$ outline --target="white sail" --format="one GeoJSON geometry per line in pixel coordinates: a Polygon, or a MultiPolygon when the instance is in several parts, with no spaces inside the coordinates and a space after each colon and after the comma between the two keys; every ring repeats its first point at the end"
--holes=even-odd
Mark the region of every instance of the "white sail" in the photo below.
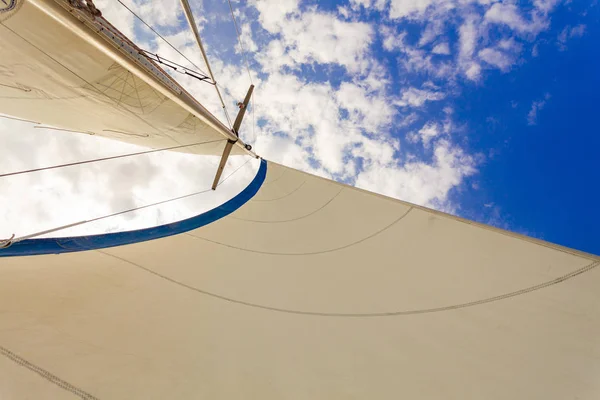
{"type": "MultiPolygon", "coordinates": [[[[333,182],[264,160],[249,186],[222,206],[180,222],[142,230],[81,237],[22,240],[0,250],[0,398],[169,399],[191,398],[326,399],[596,399],[600,397],[600,258],[333,182]]],[[[88,94],[66,102],[63,107],[77,107],[75,101],[92,101],[129,129],[135,126],[124,106],[115,106],[88,94]]],[[[35,5],[52,3],[34,0],[1,25],[17,29],[20,13],[47,25],[48,16],[35,5]]],[[[60,82],[67,74],[47,61],[41,68],[60,82]]],[[[23,118],[52,118],[49,106],[42,106],[23,118]]],[[[66,126],[84,122],[58,115],[54,124],[66,126]]],[[[187,105],[173,100],[173,107],[184,119],[187,105]]],[[[27,70],[46,91],[43,73],[27,70]]],[[[65,50],[56,54],[63,62],[78,55],[65,50]]],[[[2,42],[2,48],[22,56],[23,51],[2,42]]],[[[84,70],[99,71],[91,60],[84,70]]],[[[13,106],[3,100],[0,111],[13,106]]],[[[206,135],[222,133],[207,128],[206,135]]],[[[57,36],[73,34],[59,29],[57,36]]],[[[69,86],[75,94],[85,90],[69,86]]]]}
{"type": "MultiPolygon", "coordinates": [[[[99,135],[134,144],[156,148],[168,147],[223,139],[223,143],[218,142],[188,147],[180,150],[197,154],[222,154],[225,138],[236,140],[235,136],[156,64],[142,55],[137,47],[102,18],[93,18],[87,13],[70,6],[67,0],[8,0],[8,4],[0,14],[0,111],[5,114],[70,130],[99,135]]],[[[240,140],[231,154],[248,154],[240,140]]]]}
{"type": "MultiPolygon", "coordinates": [[[[204,226],[176,235],[129,245],[66,254],[0,258],[0,342],[6,359],[0,358],[0,383],[16,398],[26,395],[40,399],[50,385],[60,385],[69,397],[75,388],[98,398],[307,398],[450,399],[485,398],[596,399],[600,393],[598,347],[600,340],[600,258],[517,235],[343,185],[268,162],[266,179],[256,194],[233,213],[204,226]]],[[[76,250],[91,243],[86,238],[59,241],[63,250],[76,250]]],[[[35,243],[20,242],[4,251],[23,251],[35,243]]]]}

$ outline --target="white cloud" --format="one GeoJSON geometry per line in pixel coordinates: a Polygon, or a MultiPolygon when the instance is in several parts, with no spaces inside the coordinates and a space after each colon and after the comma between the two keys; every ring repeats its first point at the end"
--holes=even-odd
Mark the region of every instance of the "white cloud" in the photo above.
{"type": "MultiPolygon", "coordinates": [[[[482,65],[507,71],[516,61],[524,45],[548,25],[550,11],[556,6],[557,0],[533,0],[534,8],[517,7],[518,2],[487,0],[353,0],[333,12],[324,11],[318,3],[301,4],[299,0],[254,0],[246,4],[236,2],[244,46],[249,53],[256,90],[252,107],[261,126],[254,128],[248,113],[240,134],[263,156],[292,167],[357,184],[361,187],[429,206],[448,208],[448,194],[476,171],[476,159],[451,140],[449,133],[455,128],[449,111],[442,118],[429,112],[429,108],[439,109],[447,104],[431,105],[459,94],[461,84],[473,85],[468,80],[483,82],[482,65]],[[382,46],[397,63],[398,76],[390,76],[387,62],[376,59],[374,44],[382,46]],[[402,144],[411,140],[422,141],[424,154],[406,154],[402,144]],[[400,29],[399,19],[407,19],[421,28],[410,36],[400,29]],[[382,11],[393,20],[363,20],[374,10],[382,11]],[[312,69],[321,75],[313,81],[304,72],[312,69]],[[405,132],[421,120],[412,135],[405,132]],[[329,75],[328,68],[337,72],[329,75]]],[[[236,40],[227,9],[222,15],[204,18],[196,12],[214,72],[222,88],[228,106],[234,110],[235,102],[243,98],[249,82],[239,54],[230,59],[236,40]]],[[[205,68],[177,1],[160,2],[156,0],[128,1],[130,5],[200,67],[205,68]]],[[[168,59],[187,65],[178,54],[161,41],[149,40],[147,35],[134,37],[134,18],[115,1],[95,0],[106,18],[143,47],[153,48],[168,59]]],[[[221,117],[221,108],[213,87],[176,74],[176,78],[211,111],[221,117]]],[[[115,168],[114,172],[122,182],[114,187],[125,192],[124,197],[98,198],[113,205],[136,204],[135,196],[146,195],[146,187],[127,190],[129,182],[122,169],[115,168]]],[[[533,103],[528,120],[534,123],[546,102],[546,98],[533,103]]],[[[585,26],[565,30],[565,40],[583,34],[585,26]]],[[[95,189],[76,183],[84,193],[96,195],[95,189]]],[[[148,181],[163,182],[153,175],[148,181]]],[[[151,163],[144,166],[154,174],[151,163]]],[[[200,1],[192,5],[200,11],[200,1]]]]}
{"type": "Polygon", "coordinates": [[[407,106],[420,107],[428,101],[437,101],[445,98],[445,94],[441,92],[437,91],[433,91],[413,88],[410,88],[403,91],[401,98],[397,103],[398,105],[403,106],[407,106]]]}
{"type": "Polygon", "coordinates": [[[429,146],[432,139],[438,136],[441,132],[438,125],[430,122],[423,126],[418,132],[422,141],[424,146],[427,147],[429,146]]]}
{"type": "Polygon", "coordinates": [[[489,48],[485,48],[478,53],[480,59],[493,66],[503,71],[507,71],[513,63],[512,59],[509,55],[504,52],[500,51],[496,49],[489,48]]]}
{"type": "Polygon", "coordinates": [[[481,73],[481,67],[478,63],[474,63],[474,62],[469,64],[465,71],[465,74],[469,80],[477,81],[480,77],[481,73]]]}
{"type": "Polygon", "coordinates": [[[454,146],[448,141],[440,138],[435,144],[433,152],[433,163],[429,164],[419,161],[410,161],[400,165],[385,165],[375,162],[368,166],[364,171],[360,173],[356,181],[358,187],[419,204],[436,207],[447,203],[450,190],[459,185],[467,177],[476,172],[476,163],[473,157],[466,154],[459,148],[454,146]]]}
{"type": "MultiPolygon", "coordinates": [[[[0,203],[0,238],[10,237],[13,233],[18,237],[117,212],[210,188],[218,162],[218,156],[198,156],[173,152],[160,152],[150,154],[1,178],[3,187],[0,203]]],[[[142,151],[147,149],[103,138],[74,133],[69,133],[43,128],[31,123],[0,118],[0,137],[4,146],[4,155],[0,160],[0,170],[4,173],[142,151]]],[[[199,196],[106,219],[53,233],[49,236],[80,235],[147,227],[171,222],[204,212],[226,201],[245,187],[255,174],[259,164],[251,161],[216,191],[210,191],[199,196]]],[[[247,159],[236,155],[226,167],[225,177],[247,159]]]]}
{"type": "Polygon", "coordinates": [[[445,129],[441,129],[439,124],[435,122],[428,122],[419,130],[415,132],[411,132],[407,134],[407,138],[410,142],[415,143],[421,142],[426,149],[430,149],[431,142],[434,138],[439,137],[443,133],[447,133],[445,129]]]}
{"type": "Polygon", "coordinates": [[[525,34],[527,33],[535,35],[548,26],[548,22],[544,16],[534,12],[531,13],[529,20],[523,17],[518,7],[514,4],[507,3],[495,3],[487,10],[484,17],[487,22],[494,24],[503,24],[515,31],[519,33],[525,34]]]}
{"type": "Polygon", "coordinates": [[[389,13],[389,17],[393,19],[397,19],[409,17],[418,17],[425,13],[430,7],[438,6],[436,7],[442,6],[448,9],[453,8],[453,1],[447,0],[391,0],[389,13]]]}
{"type": "Polygon", "coordinates": [[[557,37],[557,45],[561,51],[565,51],[568,47],[566,45],[569,39],[578,37],[582,37],[585,33],[586,29],[586,25],[581,24],[574,27],[566,26],[557,37]]]}
{"type": "Polygon", "coordinates": [[[476,48],[477,42],[480,36],[478,26],[478,20],[474,17],[469,17],[461,26],[459,29],[460,57],[467,60],[471,58],[476,48]]]}
{"type": "Polygon", "coordinates": [[[259,0],[256,5],[263,28],[278,38],[270,42],[267,51],[258,58],[264,68],[269,71],[275,71],[284,66],[295,68],[302,64],[318,63],[323,64],[338,64],[355,73],[366,70],[369,64],[368,58],[369,48],[374,36],[373,28],[369,24],[362,22],[350,22],[339,19],[337,15],[333,13],[320,12],[313,8],[304,12],[297,11],[297,2],[286,1],[281,4],[274,5],[270,2],[259,0]]]}
{"type": "Polygon", "coordinates": [[[432,53],[442,55],[450,55],[450,48],[448,43],[447,42],[443,42],[438,44],[432,49],[432,53]]]}
{"type": "Polygon", "coordinates": [[[549,100],[551,96],[547,93],[544,97],[543,99],[534,101],[533,102],[527,117],[528,125],[532,126],[537,124],[538,112],[542,110],[545,106],[548,99],[549,100]]]}

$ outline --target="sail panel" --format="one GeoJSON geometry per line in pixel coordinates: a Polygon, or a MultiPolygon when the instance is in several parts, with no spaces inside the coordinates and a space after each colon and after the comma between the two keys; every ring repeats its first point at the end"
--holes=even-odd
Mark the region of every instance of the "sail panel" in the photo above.
{"type": "MultiPolygon", "coordinates": [[[[225,128],[158,66],[137,53],[134,45],[99,16],[95,24],[104,30],[97,34],[61,7],[62,1],[46,0],[29,1],[15,0],[15,7],[11,13],[0,13],[0,55],[0,111],[8,115],[65,129],[102,136],[129,143],[154,148],[168,147],[227,138],[217,127],[225,128]],[[108,31],[130,50],[129,58],[101,33],[108,31]]],[[[188,153],[221,155],[222,143],[212,143],[181,149],[188,153]]],[[[242,146],[235,146],[233,154],[247,154],[242,146]]],[[[83,19],[87,14],[71,9],[83,19]]]]}
{"type": "MultiPolygon", "coordinates": [[[[152,241],[86,252],[0,259],[0,346],[83,392],[99,398],[307,398],[450,399],[565,398],[596,399],[600,393],[598,353],[600,342],[600,258],[363,191],[269,162],[266,179],[257,194],[234,213],[198,229],[152,241]]],[[[0,369],[0,383],[16,374],[14,368],[0,369]]],[[[22,384],[48,379],[33,371],[22,384]]],[[[43,397],[43,390],[30,385],[31,397],[43,397]]]]}

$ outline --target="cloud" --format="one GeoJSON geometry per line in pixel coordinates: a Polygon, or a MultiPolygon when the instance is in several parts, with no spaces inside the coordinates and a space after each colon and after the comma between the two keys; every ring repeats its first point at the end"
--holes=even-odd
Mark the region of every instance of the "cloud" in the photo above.
{"type": "MultiPolygon", "coordinates": [[[[451,210],[449,194],[477,171],[477,157],[456,141],[453,131],[465,121],[452,121],[451,104],[465,87],[485,84],[485,70],[498,69],[507,72],[518,62],[539,33],[548,28],[550,15],[558,0],[533,0],[532,6],[522,8],[518,2],[486,0],[351,0],[333,11],[317,2],[253,0],[247,3],[234,3],[256,90],[240,134],[264,157],[296,168],[420,204],[451,210]]],[[[70,197],[101,212],[129,207],[154,198],[171,185],[169,176],[180,176],[175,185],[182,193],[196,186],[201,164],[211,172],[213,167],[190,158],[167,155],[161,160],[150,158],[133,164],[121,163],[105,169],[78,170],[49,180],[60,183],[57,195],[49,195],[46,206],[34,201],[34,207],[55,223],[52,211],[70,197]],[[170,170],[156,165],[171,165],[170,170]],[[87,183],[99,181],[98,187],[87,183]]],[[[250,84],[226,4],[212,0],[193,3],[212,67],[228,106],[233,111],[250,84]]],[[[176,0],[125,1],[201,69],[207,70],[176,0]]],[[[133,16],[113,0],[95,0],[105,17],[139,45],[181,64],[190,65],[179,54],[134,20],[133,16]]],[[[95,147],[130,150],[126,147],[101,146],[93,140],[73,143],[66,136],[49,134],[42,137],[61,151],[56,154],[64,158],[95,154],[95,147]]],[[[174,72],[173,77],[219,118],[223,118],[221,106],[213,87],[174,72]]],[[[97,229],[116,229],[181,216],[196,209],[191,202],[184,207],[167,208],[159,215],[153,210],[97,229]]],[[[4,158],[2,165],[16,168],[50,160],[41,152],[26,152],[40,136],[22,135],[23,142],[12,141],[11,148],[30,164],[21,164],[13,157],[4,158]]],[[[527,120],[535,122],[548,97],[534,102],[527,120]]],[[[566,27],[562,43],[585,32],[585,26],[566,27]]],[[[12,187],[18,192],[30,187],[23,183],[12,187]]],[[[24,227],[34,220],[24,218],[24,227]]]]}
{"type": "Polygon", "coordinates": [[[569,39],[581,37],[585,34],[586,29],[586,25],[581,24],[574,27],[566,26],[557,37],[557,45],[560,51],[564,51],[568,48],[566,45],[569,39]]]}
{"type": "Polygon", "coordinates": [[[551,98],[550,94],[546,93],[543,99],[534,101],[533,102],[527,117],[528,125],[532,126],[537,124],[538,112],[542,110],[545,106],[547,101],[551,98]]]}
{"type": "Polygon", "coordinates": [[[496,49],[489,48],[485,48],[478,53],[479,58],[491,65],[503,71],[507,71],[513,63],[512,58],[505,53],[496,49]]]}
{"type": "MultiPolygon", "coordinates": [[[[218,162],[218,157],[213,157],[164,152],[137,156],[1,178],[3,190],[0,201],[0,238],[10,237],[13,233],[18,237],[117,212],[205,189],[210,188],[218,162]]],[[[141,151],[146,149],[99,137],[58,131],[27,122],[13,120],[0,117],[0,135],[5,151],[0,163],[0,171],[5,173],[141,151]]],[[[243,189],[256,173],[258,163],[250,162],[217,191],[160,206],[125,214],[53,233],[49,236],[82,235],[103,232],[142,228],[171,222],[195,215],[221,204],[243,189]]],[[[234,171],[247,158],[235,156],[226,167],[225,176],[234,171]]]]}
{"type": "Polygon", "coordinates": [[[270,2],[258,0],[256,6],[263,29],[276,36],[269,44],[265,53],[257,58],[264,70],[275,71],[284,66],[296,68],[303,64],[337,64],[343,66],[351,72],[365,71],[369,64],[367,57],[370,45],[374,36],[374,30],[369,24],[362,22],[350,22],[339,19],[335,13],[320,12],[313,8],[305,12],[299,12],[297,2],[285,1],[275,6],[270,2]]]}
{"type": "MultiPolygon", "coordinates": [[[[487,10],[484,17],[487,23],[505,25],[514,31],[521,34],[531,34],[535,35],[548,27],[548,20],[542,15],[532,11],[528,20],[523,16],[518,7],[514,4],[504,2],[502,3],[495,3],[487,10]]],[[[544,11],[549,6],[543,6],[544,11]]]]}
{"type": "Polygon", "coordinates": [[[402,95],[400,100],[395,103],[401,106],[408,106],[419,107],[423,105],[429,101],[437,101],[441,100],[445,98],[445,94],[441,92],[421,89],[412,88],[408,88],[402,92],[402,95]]]}
{"type": "Polygon", "coordinates": [[[450,55],[450,51],[449,44],[446,42],[445,42],[437,44],[432,50],[432,53],[442,55],[450,55]]]}
{"type": "Polygon", "coordinates": [[[459,147],[453,146],[448,140],[442,139],[436,142],[433,151],[433,163],[429,164],[421,161],[410,161],[400,165],[385,165],[375,162],[358,175],[356,185],[364,189],[376,191],[389,196],[403,199],[418,204],[436,207],[446,203],[450,191],[461,183],[466,177],[470,176],[476,172],[476,162],[474,158],[466,154],[459,147]]]}
{"type": "Polygon", "coordinates": [[[436,6],[444,6],[449,8],[453,7],[452,1],[446,0],[391,0],[390,4],[389,17],[392,19],[397,19],[409,17],[421,17],[427,10],[436,6]]]}

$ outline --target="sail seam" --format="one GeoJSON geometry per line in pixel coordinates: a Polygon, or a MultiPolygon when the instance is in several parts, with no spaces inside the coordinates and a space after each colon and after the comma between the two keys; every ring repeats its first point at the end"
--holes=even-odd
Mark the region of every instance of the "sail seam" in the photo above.
{"type": "Polygon", "coordinates": [[[291,222],[306,218],[316,213],[324,208],[334,200],[340,195],[344,188],[341,188],[335,195],[319,208],[303,216],[287,220],[277,220],[273,221],[257,220],[253,220],[236,217],[232,215],[231,218],[244,221],[258,223],[280,223],[291,222]]]}
{"type": "Polygon", "coordinates": [[[310,316],[325,317],[360,318],[385,317],[403,316],[436,313],[461,309],[504,300],[510,298],[519,296],[543,289],[561,283],[592,270],[598,266],[600,262],[594,262],[569,273],[549,281],[515,291],[491,297],[465,303],[461,303],[447,306],[401,311],[384,312],[362,313],[350,313],[328,312],[307,311],[282,308],[254,303],[225,296],[198,288],[162,274],[129,260],[107,252],[98,250],[98,252],[122,261],[138,268],[174,284],[204,295],[232,303],[254,308],[281,313],[310,316]]]}
{"type": "Polygon", "coordinates": [[[98,398],[73,385],[42,368],[21,357],[3,346],[0,346],[0,353],[10,360],[17,364],[34,372],[46,380],[67,391],[68,391],[82,399],[89,400],[98,400],[98,398]]]}
{"type": "Polygon", "coordinates": [[[336,248],[313,252],[291,253],[284,253],[270,252],[248,249],[224,243],[216,241],[206,238],[194,235],[191,233],[185,233],[188,235],[196,238],[227,247],[249,252],[270,255],[293,256],[300,256],[322,254],[336,251],[344,249],[355,245],[361,243],[374,237],[388,229],[408,215],[413,208],[411,206],[407,211],[391,223],[380,230],[375,232],[372,234],[357,241],[336,248]]]}
{"type": "Polygon", "coordinates": [[[280,200],[287,197],[291,195],[300,189],[306,182],[306,180],[304,180],[300,185],[290,192],[282,196],[277,198],[267,199],[255,199],[252,201],[257,202],[264,202],[275,201],[280,200]]]}

